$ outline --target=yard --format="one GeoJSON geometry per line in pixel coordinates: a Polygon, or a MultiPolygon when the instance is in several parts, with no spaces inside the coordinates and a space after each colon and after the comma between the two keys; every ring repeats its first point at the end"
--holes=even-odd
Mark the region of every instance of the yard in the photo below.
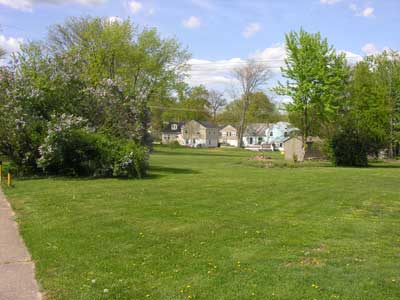
{"type": "MultiPolygon", "coordinates": [[[[400,165],[376,165],[368,169],[336,168],[325,166],[297,168],[264,168],[248,162],[248,157],[257,154],[236,150],[173,149],[159,147],[152,156],[150,176],[143,180],[51,178],[46,179],[16,180],[14,189],[4,189],[18,215],[22,234],[37,265],[37,277],[48,299],[80,300],[101,299],[261,299],[319,299],[378,300],[400,298],[400,165]]],[[[273,159],[280,160],[280,154],[273,154],[273,159]]]]}

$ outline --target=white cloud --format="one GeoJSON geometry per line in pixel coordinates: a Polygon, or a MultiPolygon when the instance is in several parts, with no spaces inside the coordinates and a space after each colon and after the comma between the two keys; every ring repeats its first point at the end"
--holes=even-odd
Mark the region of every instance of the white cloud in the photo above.
{"type": "Polygon", "coordinates": [[[138,12],[142,10],[143,6],[141,2],[133,0],[134,1],[130,1],[128,5],[130,10],[133,14],[137,14],[138,12]]]}
{"type": "Polygon", "coordinates": [[[116,16],[112,16],[108,18],[108,21],[111,23],[116,23],[114,22],[121,23],[123,21],[120,17],[116,16]]]}
{"type": "Polygon", "coordinates": [[[18,52],[20,50],[20,46],[23,42],[23,39],[21,38],[7,37],[3,35],[0,35],[0,48],[4,49],[6,52],[10,54],[14,52],[18,52]]]}
{"type": "Polygon", "coordinates": [[[257,60],[255,61],[265,62],[270,68],[273,73],[278,73],[280,72],[280,68],[284,66],[285,62],[284,61],[286,57],[286,49],[284,45],[280,44],[276,44],[261,51],[257,51],[254,55],[251,55],[251,58],[257,60]]]}
{"type": "Polygon", "coordinates": [[[360,15],[364,17],[374,17],[375,15],[374,16],[374,11],[375,11],[373,7],[366,7],[365,9],[361,11],[360,15]]]}
{"type": "Polygon", "coordinates": [[[359,62],[363,60],[363,57],[361,55],[357,54],[354,53],[349,51],[343,50],[338,50],[340,51],[336,51],[340,54],[345,54],[347,61],[349,65],[354,65],[359,62]]]}
{"type": "Polygon", "coordinates": [[[358,16],[369,18],[375,17],[375,10],[372,6],[371,8],[370,6],[363,9],[359,8],[355,3],[353,3],[349,5],[349,8],[358,16]]]}
{"type": "MultiPolygon", "coordinates": [[[[373,7],[369,6],[362,9],[354,2],[353,2],[348,5],[349,9],[355,13],[357,15],[355,16],[360,16],[368,18],[375,17],[375,13],[374,15],[375,10],[373,7]]],[[[333,5],[343,1],[344,0],[320,0],[320,3],[326,5],[333,5]]]]}
{"type": "Polygon", "coordinates": [[[262,26],[258,23],[251,23],[247,25],[243,33],[243,35],[245,38],[249,38],[253,36],[256,33],[262,30],[262,26]]]}
{"type": "Polygon", "coordinates": [[[197,28],[201,26],[201,22],[199,18],[194,16],[192,16],[182,22],[183,26],[187,28],[194,29],[192,28],[197,28]]]}
{"type": "Polygon", "coordinates": [[[76,4],[93,5],[97,5],[102,4],[107,0],[0,0],[0,5],[2,5],[15,9],[20,10],[31,11],[35,5],[40,4],[49,4],[58,5],[76,3],[76,4]]]}
{"type": "Polygon", "coordinates": [[[362,47],[362,51],[367,55],[374,55],[380,53],[382,50],[379,49],[375,44],[371,43],[367,43],[362,47]]]}
{"type": "Polygon", "coordinates": [[[322,4],[326,4],[331,5],[341,2],[343,0],[320,0],[321,5],[322,4]]]}
{"type": "Polygon", "coordinates": [[[0,58],[0,65],[2,65],[9,59],[11,54],[20,50],[20,48],[21,44],[25,41],[21,38],[9,37],[3,36],[5,35],[0,35],[0,48],[4,50],[5,50],[6,54],[1,60],[0,58]]]}
{"type": "MultiPolygon", "coordinates": [[[[201,59],[192,59],[188,62],[192,66],[187,81],[190,85],[198,85],[202,84],[209,88],[220,90],[228,90],[237,83],[230,73],[236,68],[242,66],[246,63],[247,59],[237,58],[233,58],[229,59],[213,61],[201,59]]],[[[284,44],[275,44],[270,47],[257,51],[248,57],[249,59],[253,59],[258,62],[264,62],[270,69],[272,76],[270,84],[273,86],[281,76],[280,68],[285,66],[286,48],[284,44]]],[[[364,58],[360,55],[346,50],[342,50],[337,53],[344,53],[349,64],[353,65],[364,58]]]]}
{"type": "MultiPolygon", "coordinates": [[[[240,58],[232,58],[230,59],[213,61],[200,59],[191,59],[189,62],[191,68],[187,82],[192,85],[198,85],[202,84],[207,87],[222,90],[229,89],[236,81],[231,74],[234,69],[244,65],[247,60],[240,58]]],[[[286,55],[286,50],[284,45],[278,44],[263,50],[257,51],[248,57],[259,62],[264,62],[271,68],[271,72],[276,75],[280,74],[280,67],[283,66],[286,55]]]]}

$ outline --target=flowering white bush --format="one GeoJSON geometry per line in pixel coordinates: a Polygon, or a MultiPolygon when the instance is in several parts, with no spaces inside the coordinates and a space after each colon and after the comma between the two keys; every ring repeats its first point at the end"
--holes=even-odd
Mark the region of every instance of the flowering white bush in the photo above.
{"type": "Polygon", "coordinates": [[[68,140],[71,134],[71,130],[83,128],[84,121],[83,118],[70,115],[66,114],[62,114],[63,115],[59,116],[52,115],[52,121],[48,123],[47,135],[44,139],[44,143],[39,147],[39,152],[40,156],[37,161],[38,167],[45,169],[52,165],[57,164],[55,162],[62,163],[64,154],[63,148],[68,140]]]}

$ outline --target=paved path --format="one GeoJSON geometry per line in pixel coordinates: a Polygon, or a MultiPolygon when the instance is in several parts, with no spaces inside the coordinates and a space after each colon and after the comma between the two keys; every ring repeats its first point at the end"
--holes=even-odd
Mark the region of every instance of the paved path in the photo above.
{"type": "Polygon", "coordinates": [[[19,234],[17,225],[14,219],[14,214],[1,189],[0,190],[0,300],[39,300],[42,298],[39,292],[38,286],[34,277],[34,264],[31,260],[30,256],[19,234]]]}

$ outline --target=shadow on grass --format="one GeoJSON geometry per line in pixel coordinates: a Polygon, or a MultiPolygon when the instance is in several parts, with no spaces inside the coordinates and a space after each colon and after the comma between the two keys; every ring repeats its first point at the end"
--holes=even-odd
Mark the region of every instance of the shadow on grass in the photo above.
{"type": "MultiPolygon", "coordinates": [[[[165,167],[157,166],[151,166],[149,170],[149,172],[159,172],[173,174],[198,174],[201,173],[197,171],[192,169],[178,168],[165,167]]],[[[155,174],[151,174],[149,175],[153,175],[155,174]]]]}
{"type": "Polygon", "coordinates": [[[234,154],[225,154],[213,152],[206,153],[204,152],[194,152],[197,151],[203,151],[200,149],[194,149],[193,151],[189,152],[177,152],[163,151],[157,150],[152,153],[153,154],[165,155],[174,156],[191,156],[216,157],[246,157],[246,152],[242,155],[234,154]]]}
{"type": "Polygon", "coordinates": [[[371,164],[370,163],[369,168],[380,169],[400,169],[400,164],[391,163],[389,164],[371,164]]]}
{"type": "Polygon", "coordinates": [[[57,176],[57,175],[48,176],[42,175],[44,176],[34,176],[14,177],[19,181],[23,181],[44,180],[49,179],[59,181],[84,181],[107,180],[147,180],[156,179],[167,176],[169,173],[174,175],[179,174],[189,175],[187,174],[199,174],[200,172],[191,169],[179,168],[164,167],[158,166],[151,166],[148,170],[148,174],[141,178],[115,177],[101,177],[79,176],[65,176],[61,175],[57,176]],[[160,172],[165,174],[155,174],[152,172],[160,172]]]}

